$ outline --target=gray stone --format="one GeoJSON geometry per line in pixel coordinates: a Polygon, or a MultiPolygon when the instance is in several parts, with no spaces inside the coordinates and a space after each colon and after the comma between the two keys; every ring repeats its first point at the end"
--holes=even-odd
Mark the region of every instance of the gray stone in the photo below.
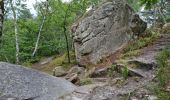
{"type": "Polygon", "coordinates": [[[51,76],[41,72],[28,68],[26,68],[22,66],[10,64],[2,62],[0,62],[0,96],[4,96],[8,97],[8,96],[12,97],[16,97],[20,99],[17,100],[21,100],[35,97],[36,98],[32,100],[58,100],[58,98],[62,96],[70,93],[74,91],[76,87],[72,84],[64,79],[51,76]]]}
{"type": "Polygon", "coordinates": [[[139,15],[135,14],[132,16],[132,18],[130,26],[131,29],[134,34],[134,35],[139,36],[144,32],[147,27],[147,23],[145,22],[141,19],[140,19],[139,15]]]}
{"type": "Polygon", "coordinates": [[[165,23],[167,24],[163,25],[162,30],[161,30],[163,34],[169,34],[170,32],[170,23],[165,23]]]}
{"type": "Polygon", "coordinates": [[[85,70],[85,68],[77,66],[73,66],[68,72],[68,74],[76,73],[77,74],[84,74],[85,70]]]}
{"type": "Polygon", "coordinates": [[[63,66],[58,66],[54,68],[53,71],[53,76],[60,77],[67,75],[67,73],[64,69],[63,66]]]}
{"type": "Polygon", "coordinates": [[[101,77],[107,77],[108,73],[108,69],[110,68],[106,67],[103,67],[101,68],[95,68],[95,71],[90,75],[92,78],[101,77]]]}
{"type": "Polygon", "coordinates": [[[158,100],[158,97],[153,95],[150,95],[148,98],[148,100],[158,100]]]}
{"type": "Polygon", "coordinates": [[[75,84],[79,83],[80,79],[80,78],[84,77],[85,73],[85,69],[82,67],[77,66],[73,66],[68,72],[69,73],[65,76],[65,80],[66,79],[75,84]]]}
{"type": "Polygon", "coordinates": [[[107,2],[104,2],[100,5],[89,12],[82,18],[76,23],[73,25],[72,29],[75,48],[77,62],[81,65],[95,64],[99,62],[102,59],[113,54],[120,49],[126,45],[131,38],[132,33],[136,32],[136,34],[140,34],[142,32],[146,29],[146,23],[144,23],[139,17],[135,17],[133,16],[137,16],[131,8],[125,1],[126,0],[107,0],[107,2]]]}

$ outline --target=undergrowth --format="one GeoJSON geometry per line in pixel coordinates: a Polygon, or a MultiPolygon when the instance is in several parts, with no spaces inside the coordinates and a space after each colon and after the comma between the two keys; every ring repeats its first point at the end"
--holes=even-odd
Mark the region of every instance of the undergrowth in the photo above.
{"type": "Polygon", "coordinates": [[[67,69],[65,70],[69,69],[69,67],[76,64],[74,52],[70,52],[71,62],[72,63],[68,63],[67,56],[67,55],[65,52],[63,55],[55,57],[54,59],[47,64],[43,66],[42,67],[40,70],[49,74],[52,74],[52,70],[56,67],[61,66],[65,69],[67,69]]]}
{"type": "Polygon", "coordinates": [[[92,84],[93,83],[92,80],[87,78],[88,79],[84,79],[80,80],[80,84],[79,82],[80,86],[85,85],[92,84]]]}
{"type": "Polygon", "coordinates": [[[123,78],[127,79],[128,77],[129,71],[126,65],[125,68],[124,66],[121,70],[121,73],[123,77],[123,78]]]}
{"type": "Polygon", "coordinates": [[[167,62],[170,55],[170,47],[167,48],[161,51],[157,57],[157,62],[159,69],[158,67],[157,76],[156,74],[159,83],[157,84],[159,85],[155,86],[155,91],[157,95],[160,100],[170,100],[170,91],[166,91],[166,86],[169,81],[170,83],[170,72],[169,74],[170,70],[170,64],[167,62]]]}

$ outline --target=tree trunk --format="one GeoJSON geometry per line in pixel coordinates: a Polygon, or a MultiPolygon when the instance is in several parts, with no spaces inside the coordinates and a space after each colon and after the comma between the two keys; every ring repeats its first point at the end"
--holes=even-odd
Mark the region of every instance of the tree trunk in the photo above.
{"type": "Polygon", "coordinates": [[[2,0],[0,0],[0,43],[1,41],[2,34],[3,26],[3,22],[4,10],[4,1],[2,0]]]}
{"type": "MultiPolygon", "coordinates": [[[[70,56],[69,47],[69,43],[67,35],[66,31],[67,33],[66,24],[68,13],[68,11],[69,9],[67,9],[65,13],[63,24],[63,29],[66,42],[66,46],[67,52],[68,63],[71,63],[70,56]]],[[[68,8],[70,7],[70,4],[69,7],[68,8]]]]}
{"type": "Polygon", "coordinates": [[[18,37],[18,33],[17,22],[17,18],[14,6],[13,5],[12,0],[10,0],[10,3],[13,14],[13,19],[14,17],[13,21],[14,19],[14,23],[15,37],[16,51],[16,63],[19,64],[19,48],[18,37]]]}
{"type": "Polygon", "coordinates": [[[66,29],[65,24],[63,28],[64,30],[64,34],[66,42],[67,51],[68,63],[71,63],[70,57],[69,46],[68,39],[66,31],[66,29]]]}
{"type": "Polygon", "coordinates": [[[48,6],[48,0],[46,0],[46,10],[44,15],[43,18],[42,22],[40,26],[37,39],[34,50],[32,54],[32,57],[34,57],[38,49],[38,47],[41,35],[42,30],[46,19],[47,10],[48,6]]]}
{"type": "Polygon", "coordinates": [[[43,20],[41,26],[40,26],[38,35],[37,39],[34,50],[32,54],[32,57],[34,57],[36,52],[37,52],[40,39],[41,35],[41,32],[43,28],[45,21],[46,17],[44,15],[43,20]]]}

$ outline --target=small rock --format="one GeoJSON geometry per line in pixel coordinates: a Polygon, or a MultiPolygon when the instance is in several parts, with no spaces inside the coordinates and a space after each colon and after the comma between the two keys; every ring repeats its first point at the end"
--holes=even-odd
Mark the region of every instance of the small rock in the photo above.
{"type": "Polygon", "coordinates": [[[70,74],[65,77],[66,79],[74,84],[75,84],[80,80],[78,76],[79,75],[75,73],[71,73],[73,74],[70,74]]]}
{"type": "Polygon", "coordinates": [[[65,79],[75,84],[78,84],[80,80],[80,77],[84,77],[83,76],[85,73],[85,69],[83,67],[75,66],[73,67],[69,70],[67,76],[66,74],[65,79]]]}
{"type": "Polygon", "coordinates": [[[170,32],[170,23],[165,23],[167,24],[163,25],[162,32],[164,34],[169,34],[170,32]]]}
{"type": "Polygon", "coordinates": [[[157,96],[151,95],[148,97],[148,100],[158,100],[157,96]]]}
{"type": "Polygon", "coordinates": [[[98,77],[102,77],[107,76],[108,72],[108,67],[103,67],[101,68],[96,68],[92,74],[91,73],[91,77],[95,78],[98,77]]]}
{"type": "Polygon", "coordinates": [[[131,100],[140,100],[135,97],[132,97],[131,100]]]}
{"type": "Polygon", "coordinates": [[[68,72],[68,74],[77,73],[79,75],[84,73],[85,69],[85,68],[77,66],[75,66],[71,68],[68,72]]]}
{"type": "Polygon", "coordinates": [[[62,66],[57,66],[59,67],[55,67],[53,71],[53,76],[60,77],[65,76],[67,73],[63,68],[62,66]]]}

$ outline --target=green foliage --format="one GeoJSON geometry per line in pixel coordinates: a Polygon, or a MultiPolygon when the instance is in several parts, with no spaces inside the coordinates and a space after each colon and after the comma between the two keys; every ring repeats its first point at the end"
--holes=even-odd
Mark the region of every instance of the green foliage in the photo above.
{"type": "Polygon", "coordinates": [[[158,67],[157,76],[159,84],[156,86],[155,87],[155,91],[158,96],[160,100],[169,100],[170,98],[170,92],[166,91],[165,90],[165,89],[167,82],[170,82],[170,72],[169,74],[170,70],[170,66],[167,61],[170,55],[170,47],[169,47],[165,49],[160,52],[157,57],[157,62],[159,69],[158,67]]]}
{"type": "MultiPolygon", "coordinates": [[[[76,64],[74,52],[70,51],[70,53],[71,63],[67,63],[67,54],[65,53],[60,55],[56,55],[56,57],[47,64],[46,63],[43,67],[42,65],[42,68],[38,69],[40,70],[47,73],[52,75],[53,73],[52,72],[55,67],[59,66],[63,66],[63,68],[67,70],[68,69],[72,66],[76,64]]],[[[25,63],[28,64],[30,63],[25,63]]]]}
{"type": "MultiPolygon", "coordinates": [[[[36,41],[38,34],[39,28],[42,22],[43,15],[45,10],[44,6],[44,2],[39,2],[35,5],[37,12],[37,16],[32,16],[29,9],[26,8],[25,4],[23,4],[18,0],[16,5],[17,9],[16,8],[17,16],[17,21],[19,33],[18,32],[19,42],[20,52],[19,57],[21,61],[21,64],[27,64],[36,62],[42,58],[43,57],[55,55],[60,55],[66,52],[67,43],[68,45],[69,50],[73,50],[72,45],[71,33],[69,32],[69,28],[75,20],[79,17],[78,12],[80,12],[83,14],[90,5],[94,5],[99,1],[93,0],[73,0],[73,1],[69,3],[64,3],[60,1],[62,0],[50,0],[47,11],[48,10],[47,16],[41,34],[40,41],[38,46],[38,50],[34,58],[31,55],[34,49],[36,41]],[[69,39],[65,42],[65,36],[69,39]],[[65,34],[64,33],[64,29],[66,29],[65,34]]],[[[0,60],[8,62],[15,63],[15,37],[14,30],[13,21],[11,17],[11,8],[6,3],[5,7],[7,12],[6,13],[4,23],[4,34],[2,38],[3,39],[1,44],[0,45],[1,49],[0,50],[0,60]]]]}
{"type": "Polygon", "coordinates": [[[170,94],[169,96],[170,93],[163,90],[162,89],[162,88],[157,87],[155,90],[159,99],[160,100],[170,100],[170,94]]]}
{"type": "Polygon", "coordinates": [[[149,9],[154,5],[160,1],[161,0],[140,0],[140,4],[145,6],[146,9],[149,9]]]}
{"type": "Polygon", "coordinates": [[[141,7],[139,3],[140,3],[139,0],[128,0],[128,4],[137,12],[139,11],[141,7]]]}
{"type": "Polygon", "coordinates": [[[126,66],[122,68],[121,71],[122,76],[126,79],[128,78],[129,71],[127,67],[128,66],[126,66]]]}
{"type": "Polygon", "coordinates": [[[116,65],[114,64],[112,64],[110,68],[108,70],[108,76],[111,77],[113,76],[113,71],[117,70],[116,69],[116,65]]]}
{"type": "Polygon", "coordinates": [[[88,79],[81,79],[79,84],[81,85],[85,85],[92,84],[93,83],[91,79],[87,78],[88,79]]]}
{"type": "Polygon", "coordinates": [[[170,69],[170,67],[167,62],[167,60],[170,55],[169,56],[170,52],[170,49],[165,49],[163,50],[159,53],[159,54],[157,58],[157,62],[159,69],[158,70],[158,74],[157,75],[159,80],[160,86],[165,86],[165,84],[168,79],[169,78],[170,78],[169,76],[165,75],[166,73],[165,74],[166,70],[170,69]]]}

